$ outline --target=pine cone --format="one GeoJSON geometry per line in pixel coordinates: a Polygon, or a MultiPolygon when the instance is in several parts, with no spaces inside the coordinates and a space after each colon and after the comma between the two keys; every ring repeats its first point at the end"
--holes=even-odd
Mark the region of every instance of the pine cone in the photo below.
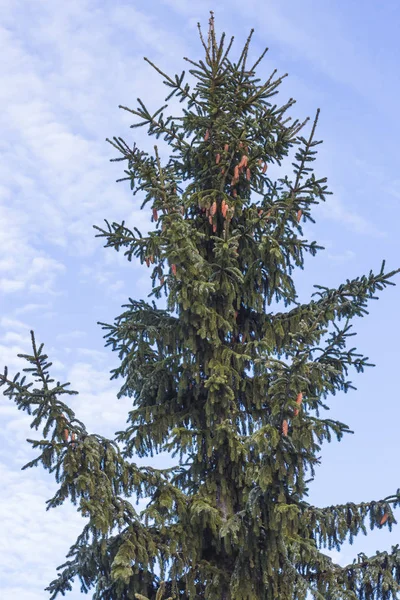
{"type": "Polygon", "coordinates": [[[172,272],[175,277],[176,275],[177,269],[175,264],[172,264],[171,267],[172,272]]]}
{"type": "Polygon", "coordinates": [[[268,167],[267,163],[265,163],[262,170],[262,173],[265,174],[265,171],[266,173],[268,167]]]}
{"type": "Polygon", "coordinates": [[[217,153],[216,158],[216,164],[219,164],[220,160],[221,157],[219,153],[217,153]]]}
{"type": "Polygon", "coordinates": [[[249,158],[245,155],[243,155],[240,162],[238,166],[239,168],[240,169],[244,167],[247,167],[248,159],[249,158]]]}
{"type": "Polygon", "coordinates": [[[380,525],[384,525],[387,521],[389,516],[387,512],[386,511],[380,521],[380,525]]]}
{"type": "Polygon", "coordinates": [[[66,427],[63,431],[62,435],[63,437],[64,442],[67,443],[69,438],[69,431],[66,427]]]}
{"type": "Polygon", "coordinates": [[[284,420],[282,424],[282,432],[283,436],[287,436],[288,432],[288,424],[287,420],[284,420]]]}
{"type": "Polygon", "coordinates": [[[156,221],[157,223],[158,217],[158,213],[156,209],[154,207],[153,210],[153,217],[154,221],[156,221]]]}
{"type": "Polygon", "coordinates": [[[228,152],[229,148],[229,144],[225,144],[224,149],[225,152],[228,152]]]}
{"type": "Polygon", "coordinates": [[[250,181],[251,175],[250,169],[248,167],[246,170],[246,177],[248,181],[250,181]]]}
{"type": "Polygon", "coordinates": [[[210,211],[211,216],[214,216],[216,214],[217,210],[217,203],[215,200],[211,206],[210,211]]]}
{"type": "MultiPolygon", "coordinates": [[[[296,401],[297,405],[300,406],[302,402],[303,396],[304,395],[300,392],[297,396],[296,401]]],[[[296,408],[294,411],[294,416],[297,416],[299,413],[299,409],[296,408]]]]}
{"type": "Polygon", "coordinates": [[[297,222],[299,223],[301,219],[302,215],[303,214],[301,208],[299,211],[298,209],[297,216],[297,222]]]}
{"type": "Polygon", "coordinates": [[[204,137],[204,141],[208,141],[209,137],[210,137],[210,133],[208,129],[207,129],[204,137]]]}

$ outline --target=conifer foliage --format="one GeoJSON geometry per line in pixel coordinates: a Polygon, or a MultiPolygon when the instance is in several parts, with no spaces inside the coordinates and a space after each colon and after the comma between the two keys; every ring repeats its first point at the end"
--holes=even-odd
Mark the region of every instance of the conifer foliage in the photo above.
{"type": "Polygon", "coordinates": [[[83,592],[94,590],[94,600],[166,599],[249,600],[332,599],[387,600],[398,597],[400,586],[400,549],[359,557],[345,568],[334,563],[325,553],[371,528],[391,528],[395,521],[393,510],[400,504],[400,490],[385,499],[320,508],[307,503],[307,484],[314,476],[322,444],[351,432],[346,424],[321,416],[329,395],[352,388],[348,370],[363,371],[369,360],[347,346],[353,317],[366,315],[368,301],[389,284],[396,271],[374,273],[347,281],[335,289],[318,286],[308,305],[297,302],[292,270],[303,267],[305,252],[314,255],[321,247],[303,237],[302,223],[312,220],[312,208],[328,196],[326,179],[316,177],[310,164],[315,160],[317,115],[307,135],[301,135],[306,123],[293,122],[286,116],[294,101],[278,106],[273,101],[283,78],[274,74],[262,85],[254,73],[266,50],[253,66],[247,66],[250,35],[236,64],[229,60],[233,37],[225,50],[225,34],[217,41],[211,12],[207,42],[199,33],[206,57],[196,62],[186,58],[197,85],[184,84],[185,72],[173,78],[148,61],[161,74],[171,94],[186,104],[181,117],[164,117],[165,105],[152,115],[140,100],[136,110],[123,107],[140,120],[131,127],[148,126],[148,134],[163,138],[173,150],[167,164],[162,164],[156,147],[153,157],[118,138],[109,140],[126,164],[125,177],[135,194],[143,194],[142,210],[150,211],[155,228],[146,235],[122,222],[96,228],[108,246],[146,264],[152,276],[152,297],[168,299],[164,310],[155,303],[131,299],[113,325],[102,323],[107,345],[119,353],[120,366],[112,371],[112,377],[124,380],[119,395],[134,398],[127,426],[111,440],[89,432],[63,399],[74,392],[50,378],[48,358],[32,333],[32,355],[23,355],[37,384],[25,383],[25,376],[0,375],[3,392],[32,417],[32,428],[43,432],[42,439],[29,440],[39,456],[23,468],[40,465],[55,475],[59,489],[48,502],[49,509],[70,499],[87,521],[55,580],[47,587],[51,600],[71,589],[71,582],[78,577],[83,592]],[[167,450],[176,456],[176,466],[166,469],[137,466],[134,459],[167,450]],[[280,164],[294,149],[293,175],[271,180],[267,166],[280,164]],[[149,499],[141,514],[134,507],[137,498],[149,499]],[[272,310],[275,301],[283,301],[285,310],[272,310]]]}

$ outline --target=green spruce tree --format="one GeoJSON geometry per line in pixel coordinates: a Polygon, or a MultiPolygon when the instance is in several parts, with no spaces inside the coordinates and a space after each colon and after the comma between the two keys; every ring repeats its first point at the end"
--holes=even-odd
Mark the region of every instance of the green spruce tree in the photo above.
{"type": "Polygon", "coordinates": [[[32,334],[33,354],[24,356],[38,385],[34,388],[18,373],[11,379],[5,369],[1,379],[5,394],[32,416],[32,428],[43,430],[43,439],[29,441],[40,454],[24,468],[40,465],[55,475],[59,487],[48,508],[72,501],[88,520],[56,578],[48,588],[51,600],[71,589],[71,582],[78,577],[83,593],[94,588],[94,600],[166,599],[253,600],[335,599],[386,600],[398,597],[400,586],[400,548],[370,556],[361,555],[349,566],[339,567],[325,553],[370,528],[393,527],[393,509],[400,504],[400,490],[383,500],[319,508],[306,502],[308,483],[314,476],[322,443],[350,432],[346,424],[320,416],[328,395],[350,390],[349,367],[361,373],[368,364],[366,357],[346,348],[353,317],[366,315],[368,300],[389,284],[396,271],[373,274],[344,282],[337,290],[320,286],[308,304],[298,303],[292,273],[294,268],[303,268],[305,252],[315,255],[320,246],[303,238],[302,223],[312,221],[312,208],[327,197],[326,179],[317,178],[311,167],[319,141],[314,140],[318,113],[308,135],[300,135],[305,124],[285,117],[294,100],[280,106],[272,103],[282,79],[273,75],[262,85],[254,72],[265,53],[251,66],[246,66],[251,33],[236,64],[228,60],[233,38],[224,51],[224,35],[217,41],[212,12],[207,41],[200,35],[206,59],[191,63],[190,72],[197,81],[194,90],[184,81],[185,72],[173,78],[148,61],[163,76],[166,87],[186,105],[181,118],[163,117],[164,106],[152,115],[140,100],[137,110],[126,109],[141,120],[132,127],[147,125],[149,134],[164,138],[174,153],[163,166],[156,147],[154,157],[116,137],[110,142],[122,155],[113,160],[126,161],[125,175],[135,193],[143,193],[142,209],[152,212],[155,228],[146,235],[122,222],[96,228],[108,246],[146,263],[151,272],[153,297],[167,297],[166,310],[144,301],[131,299],[113,325],[104,324],[106,343],[119,353],[121,364],[111,374],[124,380],[119,396],[133,396],[134,407],[128,418],[128,427],[111,440],[87,431],[62,397],[73,392],[49,377],[49,359],[32,334]],[[167,469],[136,466],[134,457],[146,457],[164,450],[177,455],[175,466],[167,469]],[[294,176],[270,180],[267,165],[278,164],[294,149],[294,176]],[[131,498],[149,498],[148,506],[138,515],[131,498]],[[275,301],[283,301],[285,310],[272,310],[275,301]]]}

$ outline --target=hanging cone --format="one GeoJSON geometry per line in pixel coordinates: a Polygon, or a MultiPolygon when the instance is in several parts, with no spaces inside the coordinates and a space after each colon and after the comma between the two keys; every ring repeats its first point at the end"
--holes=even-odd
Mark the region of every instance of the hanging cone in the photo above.
{"type": "Polygon", "coordinates": [[[177,269],[175,264],[172,264],[171,267],[172,272],[175,277],[176,275],[177,269]]]}
{"type": "Polygon", "coordinates": [[[387,512],[386,511],[380,521],[380,525],[384,525],[387,521],[389,516],[387,512]]]}
{"type": "Polygon", "coordinates": [[[152,264],[154,263],[154,259],[153,255],[150,255],[149,258],[150,263],[152,264]]]}
{"type": "Polygon", "coordinates": [[[156,209],[154,207],[153,209],[153,217],[154,221],[157,221],[158,219],[158,213],[156,209]]]}
{"type": "Polygon", "coordinates": [[[244,167],[247,167],[248,159],[249,158],[245,155],[243,155],[240,162],[238,166],[239,168],[240,169],[244,167]]]}
{"type": "Polygon", "coordinates": [[[222,168],[221,170],[221,174],[224,175],[225,173],[225,168],[222,168]]]}
{"type": "Polygon", "coordinates": [[[229,144],[225,144],[224,147],[224,151],[227,152],[228,152],[229,148],[229,144]]]}
{"type": "Polygon", "coordinates": [[[216,155],[216,164],[219,164],[220,160],[221,157],[219,153],[216,155]]]}
{"type": "Polygon", "coordinates": [[[288,432],[288,423],[286,419],[285,419],[282,424],[282,432],[283,436],[287,436],[288,432]]]}
{"type": "Polygon", "coordinates": [[[301,208],[299,211],[298,209],[297,216],[297,222],[299,223],[301,219],[302,215],[303,214],[301,208]]]}
{"type": "Polygon", "coordinates": [[[217,203],[215,200],[211,206],[210,211],[211,216],[214,216],[216,214],[217,210],[217,203]]]}
{"type": "Polygon", "coordinates": [[[234,179],[239,180],[240,173],[238,164],[236,167],[235,165],[234,172],[234,179]]]}
{"type": "MultiPolygon", "coordinates": [[[[300,392],[297,396],[296,401],[297,405],[300,406],[302,402],[303,396],[304,395],[300,392]]],[[[299,409],[296,408],[294,411],[294,416],[297,416],[299,413],[299,409]]]]}
{"type": "Polygon", "coordinates": [[[266,173],[268,167],[267,163],[265,163],[262,170],[262,173],[265,174],[265,171],[266,173]]]}
{"type": "Polygon", "coordinates": [[[246,170],[246,177],[248,181],[250,181],[251,175],[250,169],[248,167],[246,170]]]}
{"type": "Polygon", "coordinates": [[[207,129],[204,137],[204,141],[208,141],[209,137],[210,137],[210,133],[208,129],[207,129]]]}
{"type": "Polygon", "coordinates": [[[69,431],[66,427],[63,431],[62,436],[65,443],[67,443],[69,438],[69,431]]]}
{"type": "Polygon", "coordinates": [[[148,257],[146,257],[145,260],[147,267],[149,267],[150,261],[148,257]]]}
{"type": "Polygon", "coordinates": [[[228,209],[228,205],[225,200],[222,200],[221,207],[221,212],[224,218],[226,218],[227,213],[228,209]]]}

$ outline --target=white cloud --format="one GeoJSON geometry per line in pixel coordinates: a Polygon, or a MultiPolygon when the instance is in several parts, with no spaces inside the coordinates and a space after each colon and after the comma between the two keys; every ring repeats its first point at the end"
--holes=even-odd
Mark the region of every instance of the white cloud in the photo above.
{"type": "Polygon", "coordinates": [[[46,596],[42,590],[56,577],[56,566],[62,563],[67,552],[82,528],[83,521],[72,506],[66,505],[59,509],[46,512],[44,502],[53,495],[55,490],[54,485],[50,485],[48,477],[39,476],[36,470],[22,472],[14,471],[0,463],[0,473],[3,489],[7,490],[7,494],[3,494],[0,506],[0,520],[2,524],[2,534],[0,538],[0,575],[1,587],[5,598],[17,597],[38,600],[46,596]],[[15,590],[19,590],[18,596],[12,596],[15,590]]]}
{"type": "Polygon", "coordinates": [[[353,251],[349,250],[345,250],[344,252],[340,253],[332,253],[328,252],[327,257],[328,259],[337,263],[347,262],[353,260],[356,256],[356,255],[353,251]]]}
{"type": "Polygon", "coordinates": [[[24,314],[28,312],[32,312],[37,311],[44,310],[50,307],[51,303],[44,304],[36,303],[29,303],[22,306],[18,307],[14,310],[14,314],[18,315],[20,314],[24,314]]]}
{"type": "Polygon", "coordinates": [[[370,221],[350,207],[348,209],[342,200],[338,197],[334,195],[333,196],[329,196],[326,202],[319,205],[314,210],[313,216],[318,218],[320,214],[324,219],[342,223],[348,228],[359,234],[367,235],[372,237],[381,238],[386,236],[387,234],[379,229],[370,221]]]}
{"type": "Polygon", "coordinates": [[[56,335],[56,339],[60,341],[71,340],[76,339],[80,339],[87,336],[87,333],[84,331],[78,330],[74,330],[69,332],[61,334],[56,335]]]}

